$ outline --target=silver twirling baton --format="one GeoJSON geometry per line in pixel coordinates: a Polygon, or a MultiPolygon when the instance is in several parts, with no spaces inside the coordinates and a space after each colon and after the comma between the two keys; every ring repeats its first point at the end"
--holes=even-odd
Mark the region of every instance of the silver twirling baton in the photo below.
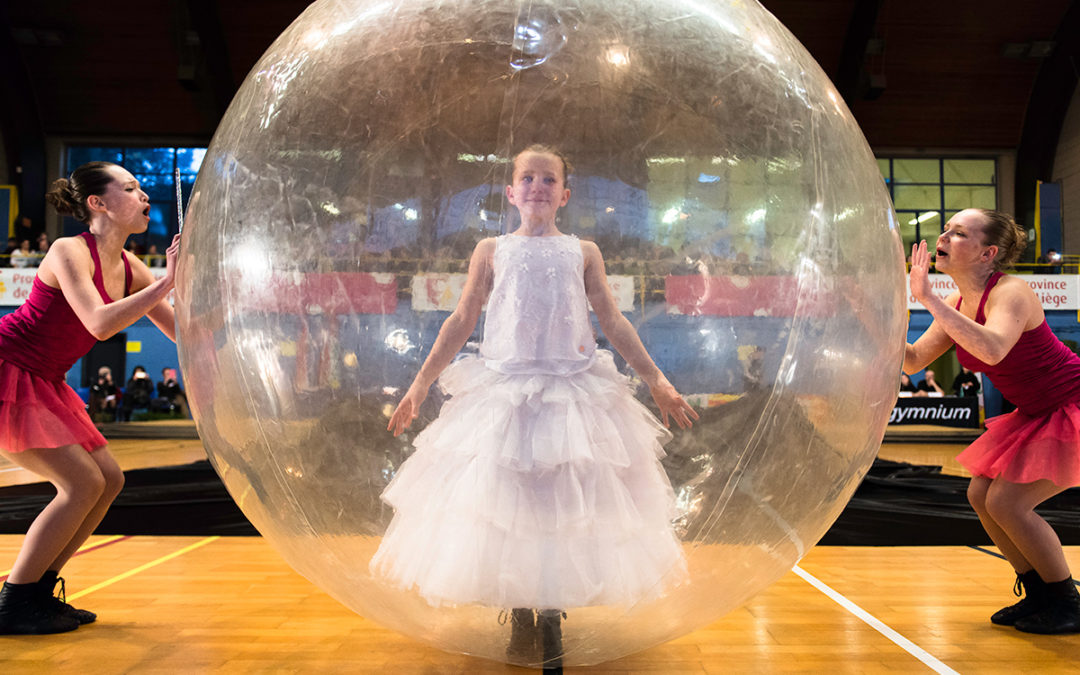
{"type": "Polygon", "coordinates": [[[181,184],[180,179],[180,172],[179,168],[175,168],[175,183],[178,223],[178,233],[182,233],[184,221],[181,184]]]}

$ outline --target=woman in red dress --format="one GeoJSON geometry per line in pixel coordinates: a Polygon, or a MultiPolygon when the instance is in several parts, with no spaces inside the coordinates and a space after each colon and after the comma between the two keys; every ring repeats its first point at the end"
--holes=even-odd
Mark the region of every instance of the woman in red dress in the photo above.
{"type": "Polygon", "coordinates": [[[0,634],[40,634],[70,631],[97,618],[91,612],[75,609],[53,594],[62,567],[96,528],[123,485],[123,475],[76,393],[64,382],[66,371],[98,341],[111,337],[146,315],[169,337],[175,340],[173,310],[166,298],[173,287],[179,235],[168,250],[166,274],[158,280],[138,258],[122,250],[128,236],[146,231],[150,219],[148,197],[128,170],[112,163],[94,162],[75,169],[70,178],[56,181],[46,197],[60,214],[69,214],[88,225],[88,232],[55,241],[37,270],[29,299],[13,313],[0,319],[0,451],[8,460],[47,479],[58,492],[31,525],[11,571],[0,592],[0,634]]]}
{"type": "Polygon", "coordinates": [[[955,343],[961,366],[985,374],[1017,409],[1011,413],[987,420],[987,431],[957,458],[973,475],[967,495],[988,534],[1013,567],[1026,594],[1022,601],[992,615],[993,624],[1012,625],[1024,632],[1051,634],[1080,632],[1080,599],[1060,542],[1050,525],[1033,509],[1071,486],[1080,485],[1080,359],[1052,334],[1037,296],[1022,278],[1001,273],[1016,260],[1027,245],[1025,233],[1008,214],[969,208],[951,218],[936,244],[936,270],[949,275],[959,289],[944,300],[934,295],[927,280],[931,256],[924,241],[913,248],[910,278],[911,292],[935,317],[931,325],[915,343],[906,345],[904,372],[912,373],[921,370],[955,343]]]}

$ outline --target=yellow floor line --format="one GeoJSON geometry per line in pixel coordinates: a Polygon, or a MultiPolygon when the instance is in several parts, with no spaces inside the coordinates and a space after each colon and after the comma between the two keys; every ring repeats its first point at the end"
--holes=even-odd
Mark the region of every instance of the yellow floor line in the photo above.
{"type": "Polygon", "coordinates": [[[220,539],[220,536],[212,536],[190,545],[172,553],[123,573],[117,576],[89,587],[76,593],[70,594],[66,597],[68,602],[76,600],[86,595],[123,580],[148,569],[168,561],[220,539]]]}
{"type": "MultiPolygon", "coordinates": [[[[111,535],[98,540],[90,541],[86,542],[78,549],[76,553],[80,552],[88,548],[102,546],[127,536],[128,535],[111,535]]],[[[0,573],[0,575],[5,577],[10,575],[12,569],[8,569],[0,573]]]]}

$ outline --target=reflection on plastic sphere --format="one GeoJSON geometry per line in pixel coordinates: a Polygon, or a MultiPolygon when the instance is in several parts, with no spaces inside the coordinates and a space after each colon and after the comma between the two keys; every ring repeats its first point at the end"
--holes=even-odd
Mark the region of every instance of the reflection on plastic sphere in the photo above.
{"type": "Polygon", "coordinates": [[[617,300],[661,369],[702,413],[693,430],[676,433],[663,462],[677,496],[676,528],[690,577],[651,601],[572,610],[563,623],[564,665],[592,664],[643,649],[709,623],[785,574],[830,527],[876,453],[895,396],[904,321],[902,256],[888,197],[871,153],[838,93],[806,52],[772,16],[752,2],[574,0],[567,2],[321,0],[310,7],[273,45],[244,82],[210,146],[189,207],[177,294],[182,363],[199,432],[229,491],[248,517],[294,568],[360,614],[438,647],[504,661],[510,626],[497,620],[502,608],[473,605],[430,607],[415,590],[398,590],[371,576],[368,565],[393,514],[379,496],[411,450],[411,439],[436,417],[444,399],[434,388],[412,430],[396,439],[385,431],[389,413],[413,378],[460,292],[469,254],[477,240],[512,229],[517,214],[503,199],[512,153],[535,141],[559,146],[577,166],[559,228],[599,244],[617,300]]]}

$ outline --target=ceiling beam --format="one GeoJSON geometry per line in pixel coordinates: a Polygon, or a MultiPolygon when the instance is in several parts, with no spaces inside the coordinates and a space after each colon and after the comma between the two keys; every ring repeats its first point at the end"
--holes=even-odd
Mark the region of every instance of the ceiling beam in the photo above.
{"type": "MultiPolygon", "coordinates": [[[[1016,198],[1015,219],[1027,228],[1034,224],[1037,181],[1051,181],[1055,156],[1068,107],[1078,84],[1077,65],[1080,61],[1080,0],[1074,0],[1059,26],[1055,36],[1056,47],[1040,68],[1029,98],[1017,155],[1015,191],[1016,198]]],[[[995,101],[973,101],[973,105],[994,105],[995,101]]]]}
{"type": "Polygon", "coordinates": [[[182,85],[196,93],[199,98],[208,128],[211,132],[216,128],[237,90],[237,86],[231,70],[226,37],[219,14],[217,0],[177,0],[177,46],[180,62],[178,77],[182,85]]]}
{"type": "MultiPolygon", "coordinates": [[[[19,49],[14,39],[11,22],[6,3],[0,3],[0,65],[0,99],[4,102],[0,107],[0,134],[4,140],[6,172],[9,182],[18,188],[21,212],[31,218],[39,228],[44,219],[45,168],[45,139],[34,90],[19,49]]],[[[3,220],[6,229],[6,216],[3,220]]]]}
{"type": "Polygon", "coordinates": [[[874,36],[878,15],[885,0],[857,0],[853,8],[845,37],[837,70],[834,80],[838,91],[849,107],[854,107],[854,102],[866,96],[869,86],[868,75],[865,70],[867,46],[874,36]]]}

